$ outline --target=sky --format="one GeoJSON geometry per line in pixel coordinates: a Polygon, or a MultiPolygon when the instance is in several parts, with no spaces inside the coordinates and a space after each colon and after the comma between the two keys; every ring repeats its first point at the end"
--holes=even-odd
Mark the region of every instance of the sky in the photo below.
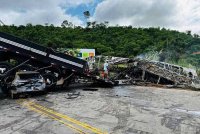
{"type": "Polygon", "coordinates": [[[64,20],[68,20],[77,26],[86,26],[86,20],[83,14],[84,11],[89,11],[91,15],[89,19],[90,21],[94,21],[101,22],[108,21],[110,26],[114,26],[116,25],[123,26],[127,26],[131,25],[134,27],[163,27],[184,32],[190,30],[194,33],[200,34],[200,0],[0,0],[0,20],[4,22],[7,25],[25,25],[28,23],[36,24],[45,25],[45,23],[52,24],[56,26],[61,26],[61,24],[64,20]]]}

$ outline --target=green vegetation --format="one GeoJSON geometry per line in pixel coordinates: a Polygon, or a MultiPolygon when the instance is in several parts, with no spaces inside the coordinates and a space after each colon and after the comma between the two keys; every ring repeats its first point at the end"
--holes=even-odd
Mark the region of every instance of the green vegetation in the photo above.
{"type": "Polygon", "coordinates": [[[56,27],[52,25],[48,26],[37,25],[35,26],[28,24],[25,26],[0,26],[0,31],[12,34],[37,43],[46,46],[51,47],[55,49],[62,47],[71,48],[95,48],[98,55],[99,54],[116,56],[127,57],[133,57],[139,55],[148,53],[152,51],[155,52],[159,52],[159,60],[177,64],[182,65],[187,67],[191,66],[200,68],[200,55],[193,55],[192,53],[200,50],[200,39],[198,34],[192,35],[190,31],[183,33],[162,28],[135,28],[131,26],[123,27],[118,26],[112,27],[108,27],[108,22],[98,24],[93,22],[87,23],[87,27],[85,28],[73,26],[73,24],[63,22],[62,27],[56,27]]]}

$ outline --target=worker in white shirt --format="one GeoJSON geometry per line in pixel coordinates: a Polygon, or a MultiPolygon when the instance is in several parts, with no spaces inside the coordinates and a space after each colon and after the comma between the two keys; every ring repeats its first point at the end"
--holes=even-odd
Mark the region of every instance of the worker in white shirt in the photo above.
{"type": "Polygon", "coordinates": [[[103,67],[104,69],[104,79],[107,79],[108,77],[108,69],[109,63],[108,65],[108,60],[106,60],[103,67]]]}

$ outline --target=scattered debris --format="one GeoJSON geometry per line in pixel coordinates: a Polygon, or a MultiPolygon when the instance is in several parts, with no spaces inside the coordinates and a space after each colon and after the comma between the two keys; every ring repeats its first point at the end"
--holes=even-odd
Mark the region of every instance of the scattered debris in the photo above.
{"type": "Polygon", "coordinates": [[[68,95],[67,99],[74,99],[80,96],[80,92],[72,91],[73,92],[69,92],[68,95]]]}
{"type": "Polygon", "coordinates": [[[98,89],[96,88],[84,88],[83,91],[98,91],[98,89]]]}

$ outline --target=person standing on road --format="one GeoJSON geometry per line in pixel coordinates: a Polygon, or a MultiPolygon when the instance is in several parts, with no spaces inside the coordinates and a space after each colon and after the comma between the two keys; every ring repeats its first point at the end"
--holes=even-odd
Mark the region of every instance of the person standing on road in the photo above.
{"type": "Polygon", "coordinates": [[[107,59],[104,64],[104,79],[107,79],[108,77],[108,65],[109,67],[107,59]]]}

